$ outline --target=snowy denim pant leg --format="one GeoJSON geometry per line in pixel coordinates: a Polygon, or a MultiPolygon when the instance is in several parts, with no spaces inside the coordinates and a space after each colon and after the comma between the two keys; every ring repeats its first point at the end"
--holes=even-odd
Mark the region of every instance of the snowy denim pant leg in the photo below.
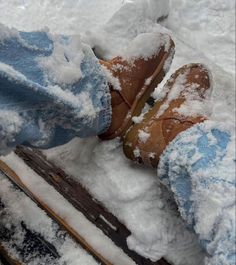
{"type": "Polygon", "coordinates": [[[90,48],[81,43],[78,37],[53,36],[45,32],[37,32],[25,33],[7,29],[0,25],[0,153],[5,153],[18,144],[25,144],[44,148],[48,148],[64,144],[76,136],[81,137],[85,137],[97,135],[104,132],[109,127],[111,120],[111,109],[109,87],[105,76],[97,59],[90,48]]]}
{"type": "Polygon", "coordinates": [[[217,265],[234,265],[236,256],[235,249],[235,156],[234,152],[235,148],[235,136],[231,135],[235,128],[227,129],[225,124],[218,124],[209,121],[199,124],[178,135],[170,144],[162,155],[158,169],[158,176],[164,184],[172,190],[182,216],[185,220],[190,228],[194,230],[198,236],[201,244],[207,253],[206,264],[217,265]]]}

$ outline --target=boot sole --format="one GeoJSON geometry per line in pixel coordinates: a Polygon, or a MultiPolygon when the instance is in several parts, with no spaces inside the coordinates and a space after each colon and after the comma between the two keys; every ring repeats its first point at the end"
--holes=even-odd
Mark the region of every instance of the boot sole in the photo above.
{"type": "Polygon", "coordinates": [[[145,85],[138,94],[130,110],[127,114],[122,125],[121,126],[117,131],[112,134],[103,136],[104,135],[99,135],[100,140],[110,140],[119,137],[123,138],[133,122],[132,119],[135,116],[139,116],[145,104],[150,97],[151,93],[154,91],[157,86],[163,79],[168,71],[164,71],[164,67],[165,63],[170,56],[172,56],[171,59],[172,60],[174,56],[173,50],[175,46],[173,41],[171,38],[171,42],[169,50],[164,55],[161,61],[151,78],[153,78],[149,86],[145,85]]]}

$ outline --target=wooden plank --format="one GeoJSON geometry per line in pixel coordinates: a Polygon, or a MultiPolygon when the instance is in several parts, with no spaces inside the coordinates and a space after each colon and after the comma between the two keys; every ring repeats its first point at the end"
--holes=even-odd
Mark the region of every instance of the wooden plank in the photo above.
{"type": "Polygon", "coordinates": [[[19,176],[10,168],[9,168],[7,164],[0,160],[0,171],[1,171],[16,185],[27,195],[42,209],[54,220],[73,237],[80,245],[83,248],[99,262],[103,265],[113,265],[101,255],[94,249],[88,243],[82,236],[69,225],[56,213],[45,203],[28,189],[21,180],[19,176]]]}
{"type": "MultiPolygon", "coordinates": [[[[169,263],[163,259],[155,262],[143,257],[134,251],[129,249],[127,243],[127,238],[131,233],[118,219],[103,207],[101,203],[94,199],[80,183],[76,182],[73,178],[69,176],[61,169],[46,159],[42,153],[33,149],[20,146],[17,148],[16,153],[19,157],[23,159],[26,164],[51,185],[80,212],[84,214],[84,216],[99,228],[106,235],[133,260],[139,265],[168,265],[169,263]]],[[[65,228],[77,241],[84,241],[73,229],[72,227],[68,227],[67,223],[53,212],[37,198],[37,203],[40,203],[42,208],[45,208],[49,215],[65,228]]],[[[28,196],[34,197],[33,193],[28,196]]],[[[106,260],[102,262],[107,262],[106,260]]]]}
{"type": "Polygon", "coordinates": [[[156,262],[150,260],[129,249],[127,243],[127,238],[132,234],[126,227],[99,202],[93,198],[83,186],[68,175],[60,168],[55,165],[50,161],[49,162],[40,151],[20,146],[16,150],[16,154],[25,161],[25,163],[52,186],[72,204],[76,209],[84,214],[86,218],[96,225],[99,228],[120,248],[132,259],[139,265],[168,265],[169,263],[163,259],[156,262]]]}

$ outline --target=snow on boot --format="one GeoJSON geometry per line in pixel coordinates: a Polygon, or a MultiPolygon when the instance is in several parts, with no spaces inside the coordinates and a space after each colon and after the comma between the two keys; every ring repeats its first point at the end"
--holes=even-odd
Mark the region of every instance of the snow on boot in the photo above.
{"type": "Polygon", "coordinates": [[[146,102],[156,87],[163,79],[170,66],[174,53],[174,43],[168,35],[164,34],[154,34],[147,33],[145,34],[141,34],[131,42],[124,55],[115,58],[108,62],[100,61],[108,78],[110,84],[112,111],[112,119],[111,124],[107,132],[99,136],[103,140],[112,139],[116,137],[121,137],[125,134],[127,130],[132,124],[132,117],[140,114],[146,102]]]}
{"type": "Polygon", "coordinates": [[[204,66],[200,64],[191,64],[182,67],[171,76],[164,88],[166,91],[166,95],[155,103],[154,107],[149,110],[144,116],[143,120],[139,123],[135,124],[127,133],[124,139],[123,149],[125,154],[129,159],[155,167],[157,166],[161,155],[169,143],[180,133],[191,127],[195,124],[203,121],[206,119],[203,112],[200,114],[199,108],[203,106],[205,99],[211,94],[211,81],[210,74],[204,66]],[[196,113],[191,112],[194,108],[195,105],[196,113]]]}

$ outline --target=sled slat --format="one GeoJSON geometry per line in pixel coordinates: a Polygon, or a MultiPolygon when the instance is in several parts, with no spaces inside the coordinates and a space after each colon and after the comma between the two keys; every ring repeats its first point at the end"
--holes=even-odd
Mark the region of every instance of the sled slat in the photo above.
{"type": "MultiPolygon", "coordinates": [[[[56,166],[51,162],[48,161],[40,151],[20,146],[16,150],[16,154],[33,170],[51,185],[80,212],[84,214],[85,217],[99,228],[120,248],[132,259],[139,265],[169,265],[164,259],[154,262],[129,249],[127,243],[127,238],[132,234],[117,218],[106,209],[98,201],[94,199],[82,185],[69,176],[61,169],[56,166]]],[[[63,220],[58,219],[59,223],[63,220]]]]}
{"type": "Polygon", "coordinates": [[[69,225],[56,213],[46,204],[39,198],[28,189],[20,179],[20,178],[13,170],[9,168],[7,164],[6,164],[0,160],[0,171],[4,173],[10,180],[28,196],[42,209],[47,213],[49,217],[50,217],[58,223],[60,227],[61,227],[71,235],[80,245],[83,248],[99,262],[100,264],[105,265],[113,265],[108,261],[94,249],[90,246],[84,238],[79,234],[69,225]]]}

